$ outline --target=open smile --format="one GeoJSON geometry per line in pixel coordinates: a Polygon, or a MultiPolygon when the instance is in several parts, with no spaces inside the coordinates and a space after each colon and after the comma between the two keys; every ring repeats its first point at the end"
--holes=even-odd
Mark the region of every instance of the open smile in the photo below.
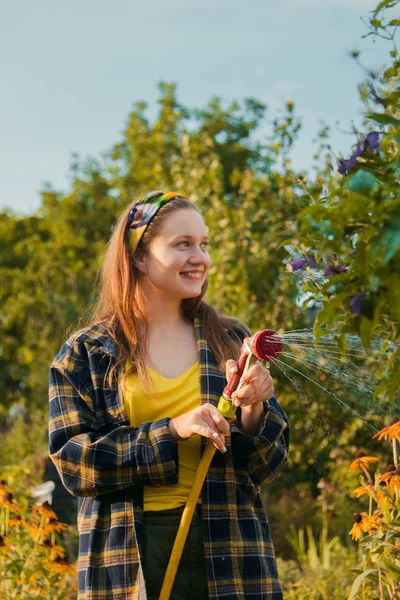
{"type": "Polygon", "coordinates": [[[181,272],[180,275],[185,279],[195,281],[201,280],[203,278],[204,272],[193,271],[189,271],[187,272],[181,272]]]}

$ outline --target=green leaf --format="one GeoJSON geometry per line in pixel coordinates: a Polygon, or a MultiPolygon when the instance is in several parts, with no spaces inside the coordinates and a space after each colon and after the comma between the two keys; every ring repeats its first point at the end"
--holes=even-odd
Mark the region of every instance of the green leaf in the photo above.
{"type": "Polygon", "coordinates": [[[368,350],[370,346],[373,334],[374,326],[373,322],[369,319],[365,317],[361,316],[360,329],[360,335],[364,349],[368,350]]]}
{"type": "Polygon", "coordinates": [[[398,0],[382,0],[374,10],[374,14],[376,15],[384,8],[389,8],[396,5],[396,4],[398,0]]]}
{"type": "Polygon", "coordinates": [[[390,26],[400,26],[400,19],[393,19],[387,24],[390,26]]]}
{"type": "MultiPolygon", "coordinates": [[[[391,519],[391,516],[389,510],[388,504],[388,500],[386,497],[382,505],[382,509],[386,520],[388,523],[391,519]]],[[[388,495],[387,490],[380,490],[383,491],[384,493],[386,492],[385,496],[386,495],[388,495]]]]}
{"type": "Polygon", "coordinates": [[[387,80],[397,76],[397,70],[395,67],[391,67],[385,71],[383,76],[384,80],[387,80]]]}
{"type": "Polygon", "coordinates": [[[386,114],[376,113],[371,113],[365,116],[367,117],[367,118],[378,122],[384,124],[399,126],[400,126],[400,120],[386,114]]]}
{"type": "Polygon", "coordinates": [[[317,315],[314,323],[313,330],[314,337],[317,339],[326,333],[324,332],[326,331],[322,331],[322,328],[325,322],[326,318],[326,306],[322,306],[317,315]]]}
{"type": "Polygon", "coordinates": [[[379,185],[378,179],[370,172],[363,169],[358,169],[356,173],[350,176],[347,182],[347,186],[349,190],[362,194],[369,196],[379,185]]]}
{"type": "Polygon", "coordinates": [[[381,542],[381,546],[390,548],[392,553],[400,553],[400,548],[396,546],[395,545],[388,542],[381,542]]]}
{"type": "Polygon", "coordinates": [[[388,559],[384,557],[380,557],[381,562],[383,563],[389,572],[395,579],[395,580],[400,582],[400,567],[395,564],[388,559]]]}
{"type": "Polygon", "coordinates": [[[347,600],[352,600],[357,594],[361,584],[365,579],[373,574],[378,573],[378,570],[374,569],[368,569],[358,576],[353,583],[350,595],[347,600]]]}
{"type": "Polygon", "coordinates": [[[343,356],[346,356],[346,335],[342,334],[343,335],[339,335],[337,339],[338,346],[343,356]]]}

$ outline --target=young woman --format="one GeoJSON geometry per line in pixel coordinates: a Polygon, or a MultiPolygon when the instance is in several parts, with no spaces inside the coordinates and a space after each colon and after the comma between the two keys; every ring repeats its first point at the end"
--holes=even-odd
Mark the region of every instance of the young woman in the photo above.
{"type": "Polygon", "coordinates": [[[50,392],[49,451],[67,490],[78,498],[79,562],[79,600],[110,600],[157,599],[183,509],[205,444],[210,438],[219,451],[214,455],[190,530],[171,596],[175,600],[227,599],[277,600],[282,598],[266,514],[259,493],[260,486],[271,481],[287,459],[289,432],[287,417],[274,396],[270,372],[258,363],[249,368],[244,384],[236,394],[236,420],[229,425],[216,408],[228,376],[235,371],[242,341],[250,332],[237,320],[219,315],[202,300],[206,290],[210,261],[206,226],[196,205],[177,193],[150,192],[133,202],[119,219],[109,243],[103,266],[101,294],[91,324],[71,336],[58,352],[50,368],[50,392]]]}

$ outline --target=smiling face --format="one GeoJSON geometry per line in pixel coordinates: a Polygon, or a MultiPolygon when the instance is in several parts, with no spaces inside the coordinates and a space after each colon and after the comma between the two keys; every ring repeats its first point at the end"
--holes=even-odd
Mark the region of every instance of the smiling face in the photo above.
{"type": "Polygon", "coordinates": [[[189,208],[175,210],[166,216],[159,232],[149,245],[146,253],[135,260],[137,267],[145,276],[141,278],[142,287],[144,292],[149,289],[170,299],[182,300],[186,298],[194,298],[200,295],[211,263],[207,247],[208,239],[206,226],[201,216],[196,210],[189,208]]]}

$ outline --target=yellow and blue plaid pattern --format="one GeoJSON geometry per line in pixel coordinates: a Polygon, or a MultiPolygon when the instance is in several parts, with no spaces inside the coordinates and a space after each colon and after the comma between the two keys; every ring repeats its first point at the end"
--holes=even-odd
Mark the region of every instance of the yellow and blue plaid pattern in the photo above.
{"type": "MultiPolygon", "coordinates": [[[[78,600],[134,600],[146,597],[140,561],[143,514],[143,485],[161,486],[178,482],[179,478],[177,448],[168,431],[168,418],[146,423],[137,428],[130,426],[116,382],[110,387],[106,377],[116,357],[116,344],[101,324],[84,329],[71,337],[62,347],[51,365],[49,381],[49,453],[67,490],[78,498],[79,557],[78,562],[78,600]]],[[[265,406],[265,416],[257,436],[247,436],[240,429],[240,408],[237,421],[231,425],[231,435],[226,438],[227,454],[215,453],[202,492],[202,515],[210,600],[224,599],[281,600],[282,596],[267,517],[259,495],[259,486],[271,481],[286,461],[289,442],[288,419],[274,396],[265,406]]],[[[226,382],[205,339],[200,321],[195,321],[200,369],[201,403],[210,402],[216,406],[226,382]]],[[[242,338],[250,333],[239,322],[231,334],[242,338]]],[[[202,438],[203,449],[207,440],[202,438]]]]}

